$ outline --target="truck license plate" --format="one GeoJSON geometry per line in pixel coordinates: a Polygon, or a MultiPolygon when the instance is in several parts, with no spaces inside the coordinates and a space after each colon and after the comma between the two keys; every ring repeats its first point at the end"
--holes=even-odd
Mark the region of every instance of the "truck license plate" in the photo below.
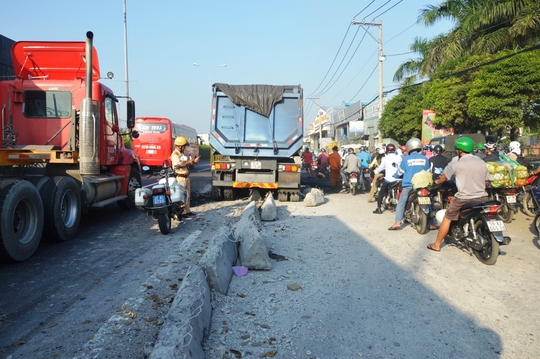
{"type": "Polygon", "coordinates": [[[262,167],[261,162],[259,161],[252,161],[251,164],[251,169],[261,169],[262,167]]]}
{"type": "Polygon", "coordinates": [[[487,223],[488,227],[491,232],[502,231],[506,231],[506,228],[502,220],[489,220],[487,223]]]}
{"type": "Polygon", "coordinates": [[[431,203],[431,201],[430,197],[418,197],[418,203],[421,205],[430,205],[431,203]]]}
{"type": "Polygon", "coordinates": [[[156,195],[152,197],[153,201],[153,205],[158,207],[161,206],[166,203],[166,200],[165,195],[156,195]]]}
{"type": "Polygon", "coordinates": [[[515,195],[508,195],[510,196],[506,196],[507,203],[515,203],[517,202],[516,197],[515,195]]]}

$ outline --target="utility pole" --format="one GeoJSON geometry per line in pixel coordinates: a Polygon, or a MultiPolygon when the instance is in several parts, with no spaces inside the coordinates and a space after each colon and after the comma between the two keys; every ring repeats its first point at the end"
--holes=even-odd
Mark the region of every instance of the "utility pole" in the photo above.
{"type": "MultiPolygon", "coordinates": [[[[319,117],[319,142],[318,147],[321,148],[322,148],[322,120],[321,122],[319,117]]],[[[320,102],[320,97],[308,97],[307,99],[313,100],[317,99],[318,101],[317,106],[318,104],[318,110],[317,112],[318,114],[321,109],[320,102]]]]}
{"type": "Polygon", "coordinates": [[[127,102],[130,98],[129,97],[129,86],[128,65],[128,54],[127,33],[127,17],[126,0],[123,1],[124,23],[124,49],[125,71],[125,86],[126,106],[127,109],[127,102]]]}
{"type": "Polygon", "coordinates": [[[379,74],[379,106],[378,104],[379,120],[381,116],[383,111],[383,67],[382,63],[385,59],[385,56],[383,55],[382,40],[382,20],[379,20],[379,24],[375,24],[373,20],[371,23],[365,23],[364,19],[360,22],[356,22],[353,18],[352,23],[354,25],[359,25],[363,27],[374,26],[379,27],[378,36],[378,40],[374,38],[366,28],[366,32],[374,39],[378,42],[378,52],[379,74]]]}

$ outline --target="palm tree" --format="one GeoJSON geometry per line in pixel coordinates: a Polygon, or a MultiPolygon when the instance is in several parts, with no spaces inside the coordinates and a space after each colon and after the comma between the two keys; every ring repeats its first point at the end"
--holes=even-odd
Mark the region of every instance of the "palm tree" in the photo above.
{"type": "Polygon", "coordinates": [[[454,22],[455,26],[444,38],[429,49],[425,56],[424,65],[430,68],[436,68],[447,60],[473,54],[492,54],[507,49],[523,48],[537,43],[540,39],[540,2],[536,0],[448,0],[437,6],[432,5],[420,11],[419,22],[429,26],[442,19],[447,19],[454,22]]]}

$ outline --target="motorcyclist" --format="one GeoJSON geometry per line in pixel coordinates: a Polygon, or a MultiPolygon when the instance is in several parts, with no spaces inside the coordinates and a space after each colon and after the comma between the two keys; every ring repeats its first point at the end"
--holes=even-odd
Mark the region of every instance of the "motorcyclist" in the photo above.
{"type": "Polygon", "coordinates": [[[489,142],[485,144],[486,155],[487,156],[482,159],[486,162],[495,162],[499,161],[499,153],[496,149],[496,143],[490,142],[489,142]]]}
{"type": "Polygon", "coordinates": [[[190,210],[190,181],[189,176],[190,172],[189,167],[199,162],[200,155],[194,159],[190,159],[184,154],[185,150],[188,145],[187,139],[182,136],[178,136],[174,142],[175,148],[170,157],[171,159],[173,168],[176,175],[177,182],[184,185],[188,195],[188,199],[184,204],[184,216],[191,216],[195,214],[190,210]]]}
{"type": "Polygon", "coordinates": [[[462,206],[472,201],[487,201],[489,198],[485,188],[490,178],[486,163],[476,156],[471,155],[474,149],[474,141],[468,137],[461,137],[455,142],[455,147],[459,160],[451,163],[447,166],[440,177],[434,182],[439,185],[455,177],[458,191],[455,195],[455,199],[450,204],[440,225],[435,242],[427,245],[427,248],[434,251],[440,251],[440,246],[449,231],[451,222],[459,219],[460,210],[462,206]]]}
{"type": "MultiPolygon", "coordinates": [[[[370,155],[366,150],[365,146],[361,146],[359,149],[359,153],[357,155],[361,161],[362,167],[362,171],[368,168],[371,160],[371,156],[370,155]]],[[[361,190],[366,192],[366,187],[364,182],[365,181],[361,180],[361,184],[362,186],[361,190]]]]}
{"type": "Polygon", "coordinates": [[[434,156],[429,158],[430,166],[430,170],[433,175],[433,181],[439,178],[443,171],[450,162],[450,158],[443,155],[443,149],[441,145],[435,145],[433,149],[434,156]]]}
{"type": "Polygon", "coordinates": [[[382,202],[383,198],[387,195],[388,191],[389,185],[397,180],[394,176],[396,172],[398,167],[402,160],[402,157],[396,154],[396,148],[394,144],[390,143],[386,146],[386,156],[382,159],[381,164],[378,168],[375,169],[375,174],[382,173],[380,172],[385,171],[384,179],[381,186],[377,199],[377,207],[372,213],[379,214],[383,213],[382,208],[382,202]]]}
{"type": "Polygon", "coordinates": [[[413,191],[412,178],[415,174],[423,170],[427,171],[430,167],[430,163],[427,157],[422,154],[422,149],[423,149],[421,140],[417,138],[411,138],[406,142],[407,152],[407,156],[405,156],[399,165],[396,176],[403,176],[402,187],[402,191],[396,207],[395,222],[388,230],[396,230],[401,229],[401,225],[404,217],[405,208],[410,192],[413,191]]]}
{"type": "Polygon", "coordinates": [[[352,173],[358,173],[358,179],[360,174],[362,165],[359,157],[354,154],[354,149],[349,147],[347,151],[349,155],[346,156],[343,163],[341,174],[342,185],[342,189],[339,193],[347,193],[348,191],[346,187],[349,175],[352,173]]]}
{"type": "Polygon", "coordinates": [[[509,152],[507,155],[507,156],[515,161],[517,160],[518,156],[522,155],[521,154],[521,152],[520,143],[517,141],[511,141],[509,144],[509,152]]]}
{"type": "Polygon", "coordinates": [[[476,144],[476,148],[474,153],[473,154],[483,159],[486,157],[485,146],[485,144],[481,142],[480,142],[476,144]]]}
{"type": "Polygon", "coordinates": [[[385,156],[385,150],[381,147],[377,147],[373,156],[373,159],[370,164],[369,167],[374,173],[373,177],[372,182],[370,193],[367,200],[369,202],[374,202],[374,195],[377,188],[377,182],[380,177],[384,175],[384,173],[375,173],[375,169],[381,165],[382,160],[385,156]]]}
{"type": "Polygon", "coordinates": [[[326,177],[328,164],[328,160],[329,156],[325,148],[320,148],[320,153],[317,158],[318,166],[318,170],[316,174],[318,178],[322,180],[326,177]]]}

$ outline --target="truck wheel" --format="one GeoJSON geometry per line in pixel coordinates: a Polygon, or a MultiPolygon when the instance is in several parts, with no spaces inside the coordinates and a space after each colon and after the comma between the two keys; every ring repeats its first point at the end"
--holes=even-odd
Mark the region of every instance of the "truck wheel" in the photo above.
{"type": "Polygon", "coordinates": [[[37,190],[30,182],[22,180],[5,180],[0,183],[0,259],[14,261],[23,261],[29,258],[34,253],[38,246],[41,238],[44,221],[44,216],[42,202],[37,190]]]}
{"type": "Polygon", "coordinates": [[[279,191],[278,194],[278,201],[283,202],[287,202],[288,200],[288,196],[287,192],[279,191]]]}
{"type": "Polygon", "coordinates": [[[294,192],[290,194],[290,201],[293,202],[299,202],[300,198],[299,192],[294,192]]]}
{"type": "MultiPolygon", "coordinates": [[[[235,193],[233,188],[231,187],[222,187],[223,189],[223,196],[225,201],[234,201],[235,199],[235,193]]],[[[233,174],[231,173],[225,173],[224,176],[224,181],[233,181],[233,174]]]]}
{"type": "Polygon", "coordinates": [[[49,179],[41,188],[39,192],[43,203],[45,224],[43,233],[45,238],[50,238],[54,240],[62,242],[67,241],[73,238],[77,232],[80,221],[81,213],[81,200],[80,189],[77,183],[72,177],[62,176],[58,176],[49,179]]]}
{"type": "Polygon", "coordinates": [[[216,201],[220,201],[223,200],[223,191],[222,187],[214,187],[213,185],[211,192],[211,198],[216,201]]]}
{"type": "Polygon", "coordinates": [[[117,202],[120,208],[126,210],[131,210],[136,208],[135,201],[135,193],[136,189],[141,187],[142,181],[140,172],[135,168],[131,166],[130,176],[126,193],[128,197],[124,200],[117,202]]]}

